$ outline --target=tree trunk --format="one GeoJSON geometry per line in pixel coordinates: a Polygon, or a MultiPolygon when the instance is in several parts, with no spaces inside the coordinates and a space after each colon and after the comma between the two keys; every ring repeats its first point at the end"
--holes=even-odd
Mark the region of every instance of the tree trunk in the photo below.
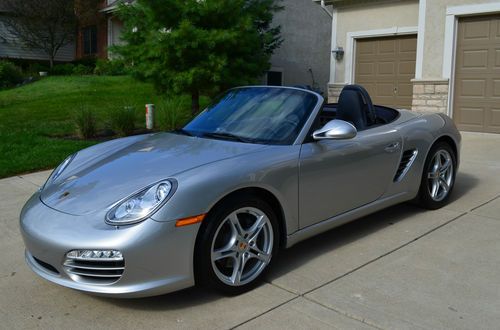
{"type": "Polygon", "coordinates": [[[197,114],[198,113],[200,109],[199,98],[199,91],[197,90],[193,90],[191,94],[192,98],[191,108],[192,114],[193,116],[197,114]]]}
{"type": "Polygon", "coordinates": [[[54,63],[54,56],[50,56],[49,59],[49,63],[50,69],[53,69],[54,63]]]}

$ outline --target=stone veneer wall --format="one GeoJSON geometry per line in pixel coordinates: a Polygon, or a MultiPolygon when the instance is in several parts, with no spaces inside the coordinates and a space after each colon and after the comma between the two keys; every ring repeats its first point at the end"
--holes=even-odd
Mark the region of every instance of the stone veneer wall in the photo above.
{"type": "Polygon", "coordinates": [[[335,83],[337,84],[328,84],[328,98],[327,102],[330,103],[336,103],[338,102],[338,98],[345,84],[341,84],[335,83]]]}
{"type": "Polygon", "coordinates": [[[412,80],[413,84],[413,95],[412,110],[423,112],[436,112],[447,113],[448,98],[449,92],[449,80],[412,80]]]}
{"type": "MultiPolygon", "coordinates": [[[[423,112],[436,112],[447,113],[448,98],[449,92],[449,80],[412,80],[413,84],[413,93],[412,110],[423,112]]],[[[328,103],[336,103],[341,92],[345,84],[328,84],[328,103]]]]}

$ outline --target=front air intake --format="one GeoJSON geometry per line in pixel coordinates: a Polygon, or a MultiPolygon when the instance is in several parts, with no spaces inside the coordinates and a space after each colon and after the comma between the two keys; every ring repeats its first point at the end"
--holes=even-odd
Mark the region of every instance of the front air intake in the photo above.
{"type": "Polygon", "coordinates": [[[123,257],[120,252],[112,251],[87,251],[73,251],[67,254],[66,259],[63,264],[65,272],[75,281],[84,283],[95,284],[112,284],[120,279],[125,269],[125,263],[123,257]],[[94,252],[93,254],[87,252],[94,252]]]}
{"type": "Polygon", "coordinates": [[[418,152],[416,149],[410,149],[412,150],[408,150],[404,151],[395,176],[394,178],[394,182],[400,182],[408,172],[417,156],[418,152]]]}

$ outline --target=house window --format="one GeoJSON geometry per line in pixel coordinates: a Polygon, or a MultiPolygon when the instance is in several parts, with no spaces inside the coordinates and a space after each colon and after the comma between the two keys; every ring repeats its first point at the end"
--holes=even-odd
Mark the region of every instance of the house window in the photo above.
{"type": "Polygon", "coordinates": [[[268,71],[267,74],[267,85],[272,86],[282,86],[283,84],[283,73],[279,71],[268,71]]]}
{"type": "Polygon", "coordinates": [[[82,30],[83,34],[83,51],[84,55],[93,55],[97,54],[97,27],[95,26],[89,26],[91,27],[87,27],[82,30]]]}

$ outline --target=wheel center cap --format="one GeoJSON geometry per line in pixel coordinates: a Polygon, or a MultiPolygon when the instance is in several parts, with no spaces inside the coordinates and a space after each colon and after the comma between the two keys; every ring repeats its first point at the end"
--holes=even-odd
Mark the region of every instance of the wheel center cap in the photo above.
{"type": "Polygon", "coordinates": [[[239,249],[242,251],[246,250],[248,245],[246,242],[240,242],[239,245],[239,249]]]}

